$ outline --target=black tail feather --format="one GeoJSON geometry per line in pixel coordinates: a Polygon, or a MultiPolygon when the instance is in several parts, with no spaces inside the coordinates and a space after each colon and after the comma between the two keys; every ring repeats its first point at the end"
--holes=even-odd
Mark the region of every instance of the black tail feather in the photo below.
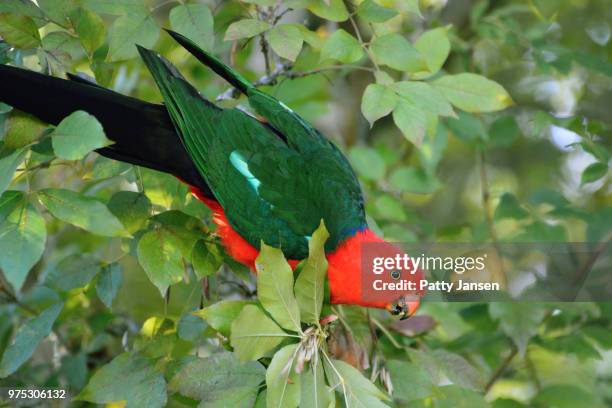
{"type": "Polygon", "coordinates": [[[179,138],[164,106],[149,103],[111,91],[72,74],[69,81],[18,68],[0,64],[0,100],[19,110],[32,114],[47,123],[55,125],[74,111],[83,110],[95,116],[101,123],[108,138],[116,143],[112,145],[98,150],[100,154],[110,158],[173,174],[188,183],[199,188],[203,193],[212,197],[210,190],[188,155],[179,138]]]}

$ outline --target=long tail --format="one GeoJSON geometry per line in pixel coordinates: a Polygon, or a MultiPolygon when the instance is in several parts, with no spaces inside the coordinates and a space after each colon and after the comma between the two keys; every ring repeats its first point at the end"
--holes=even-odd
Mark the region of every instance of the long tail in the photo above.
{"type": "Polygon", "coordinates": [[[0,100],[24,112],[30,113],[46,123],[56,125],[64,118],[76,110],[83,110],[95,116],[101,123],[108,138],[116,143],[97,152],[110,158],[154,169],[172,174],[201,190],[204,194],[212,196],[208,187],[181,143],[179,138],[164,106],[145,102],[131,97],[125,96],[74,76],[69,81],[22,69],[0,64],[0,100]]]}
{"type": "Polygon", "coordinates": [[[206,52],[199,47],[188,38],[178,33],[171,30],[166,30],[177,42],[193,55],[201,62],[227,81],[234,87],[246,95],[248,90],[254,87],[253,84],[237,72],[225,64],[220,60],[214,56],[206,52]]]}

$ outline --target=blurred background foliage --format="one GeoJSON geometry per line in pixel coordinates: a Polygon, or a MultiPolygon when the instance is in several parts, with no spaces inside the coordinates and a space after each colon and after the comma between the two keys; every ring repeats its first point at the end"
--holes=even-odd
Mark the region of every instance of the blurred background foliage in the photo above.
{"type": "MultiPolygon", "coordinates": [[[[122,93],[158,103],[161,97],[132,44],[154,48],[173,62],[204,95],[224,106],[245,105],[222,81],[175,44],[161,29],[166,26],[185,34],[226,61],[309,120],[346,152],[363,183],[370,226],[394,242],[609,242],[612,223],[610,172],[612,73],[610,37],[612,12],[607,0],[452,0],[372,0],[349,2],[334,0],[165,1],[161,0],[1,0],[0,11],[0,61],[59,76],[75,72],[122,93]]],[[[271,354],[243,369],[251,377],[231,377],[239,363],[218,351],[230,347],[227,320],[205,320],[190,313],[223,299],[254,299],[255,281],[248,271],[225,257],[216,242],[208,210],[171,176],[111,161],[90,152],[108,142],[96,119],[78,112],[53,129],[0,102],[0,268],[3,272],[0,311],[0,386],[65,388],[84,399],[73,406],[127,400],[127,406],[189,406],[266,405],[262,364],[269,365],[271,354]],[[210,367],[228,376],[216,383],[219,394],[206,401],[212,389],[210,367]],[[243,395],[231,387],[244,381],[243,395]]],[[[341,318],[328,328],[328,353],[362,370],[383,394],[366,395],[391,405],[417,407],[603,407],[612,404],[612,307],[609,303],[540,304],[428,303],[412,319],[399,323],[384,314],[355,307],[323,308],[341,318]]],[[[339,391],[334,398],[337,404],[361,405],[358,400],[345,400],[339,391]]],[[[343,372],[366,392],[371,383],[343,372]]]]}

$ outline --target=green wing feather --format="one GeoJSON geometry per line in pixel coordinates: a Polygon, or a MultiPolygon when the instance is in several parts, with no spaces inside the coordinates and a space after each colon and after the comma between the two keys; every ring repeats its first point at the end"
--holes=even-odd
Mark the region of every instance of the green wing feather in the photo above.
{"type": "Polygon", "coordinates": [[[365,224],[361,191],[348,162],[336,148],[298,116],[275,99],[257,90],[242,77],[217,59],[199,50],[205,57],[197,57],[239,89],[246,90],[249,99],[255,101],[259,113],[265,112],[275,130],[237,109],[221,109],[203,98],[180,74],[171,64],[153,51],[139,48],[142,58],[154,77],[173,121],[189,154],[223,208],[232,226],[253,246],[258,247],[261,240],[282,249],[286,256],[296,259],[304,258],[308,253],[308,238],[324,218],[331,237],[327,244],[327,250],[333,250],[341,240],[365,224]],[[278,137],[279,131],[285,140],[278,137]]]}

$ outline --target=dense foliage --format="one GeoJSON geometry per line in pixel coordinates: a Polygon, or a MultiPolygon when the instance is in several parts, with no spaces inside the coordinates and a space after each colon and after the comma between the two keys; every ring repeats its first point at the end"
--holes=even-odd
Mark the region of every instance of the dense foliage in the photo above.
{"type": "MultiPolygon", "coordinates": [[[[324,225],[312,237],[309,257],[294,275],[278,249],[262,246],[257,276],[225,256],[217,241],[209,212],[175,177],[106,159],[92,152],[110,143],[101,125],[89,113],[77,110],[53,128],[0,102],[0,386],[68,389],[78,404],[123,402],[129,407],[376,406],[447,407],[604,407],[612,403],[612,306],[607,303],[428,303],[410,320],[397,322],[385,312],[353,307],[332,307],[325,302],[324,225]]],[[[0,2],[0,61],[57,76],[77,72],[119,92],[159,103],[160,95],[138,57],[134,43],[155,49],[175,63],[206,97],[224,106],[245,105],[236,92],[175,44],[161,29],[168,26],[210,50],[312,122],[346,152],[363,183],[370,226],[390,240],[405,242],[523,242],[564,241],[608,242],[612,236],[609,176],[612,90],[610,55],[611,9],[605,0],[448,1],[442,0],[246,0],[242,1],[124,0],[4,0],[0,2]]]]}

